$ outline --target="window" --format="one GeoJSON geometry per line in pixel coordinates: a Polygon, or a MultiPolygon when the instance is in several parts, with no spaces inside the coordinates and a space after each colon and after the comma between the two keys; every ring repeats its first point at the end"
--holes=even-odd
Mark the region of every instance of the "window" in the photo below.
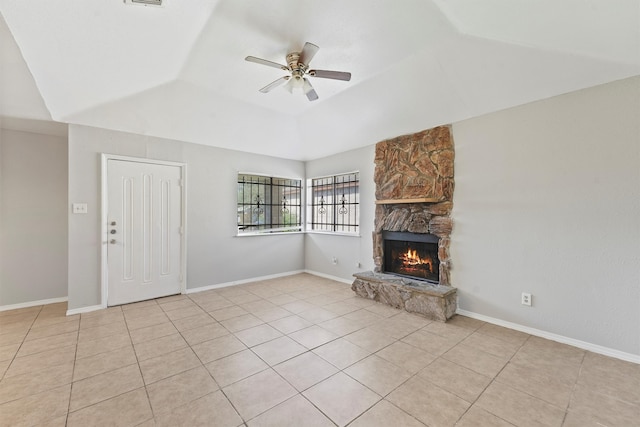
{"type": "Polygon", "coordinates": [[[308,228],[315,231],[350,233],[358,233],[359,229],[359,176],[358,172],[311,179],[309,193],[311,221],[308,228]]]}
{"type": "Polygon", "coordinates": [[[262,233],[301,231],[301,193],[302,181],[300,180],[245,174],[238,174],[237,195],[237,222],[239,234],[262,233]]]}

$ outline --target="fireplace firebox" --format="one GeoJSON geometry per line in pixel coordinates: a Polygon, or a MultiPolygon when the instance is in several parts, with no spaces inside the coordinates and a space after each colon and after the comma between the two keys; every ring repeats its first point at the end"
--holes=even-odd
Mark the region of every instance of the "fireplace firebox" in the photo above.
{"type": "Polygon", "coordinates": [[[383,272],[423,280],[437,284],[439,283],[439,278],[438,237],[432,234],[426,234],[406,232],[393,232],[385,231],[382,233],[383,243],[383,272]]]}

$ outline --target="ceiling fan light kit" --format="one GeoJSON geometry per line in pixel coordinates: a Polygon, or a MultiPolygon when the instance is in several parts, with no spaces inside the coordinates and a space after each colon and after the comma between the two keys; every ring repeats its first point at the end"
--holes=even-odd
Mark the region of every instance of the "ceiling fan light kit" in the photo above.
{"type": "Polygon", "coordinates": [[[266,94],[275,88],[285,84],[285,88],[291,93],[296,89],[301,89],[310,101],[318,100],[318,96],[310,82],[306,76],[324,78],[336,80],[349,81],[351,78],[351,73],[347,72],[326,70],[317,70],[309,69],[309,64],[311,60],[320,49],[317,45],[307,42],[301,52],[292,52],[286,55],[286,61],[287,65],[282,65],[265,59],[249,56],[244,59],[248,61],[287,71],[290,75],[282,77],[260,89],[259,91],[266,94]]]}

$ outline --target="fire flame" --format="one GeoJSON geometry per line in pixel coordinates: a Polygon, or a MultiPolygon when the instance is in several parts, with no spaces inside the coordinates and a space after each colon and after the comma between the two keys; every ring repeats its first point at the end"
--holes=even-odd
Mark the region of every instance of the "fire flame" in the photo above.
{"type": "Polygon", "coordinates": [[[406,265],[411,266],[425,265],[428,267],[429,271],[433,271],[433,261],[429,258],[422,258],[418,255],[417,250],[408,249],[406,253],[403,256],[403,260],[406,265]]]}

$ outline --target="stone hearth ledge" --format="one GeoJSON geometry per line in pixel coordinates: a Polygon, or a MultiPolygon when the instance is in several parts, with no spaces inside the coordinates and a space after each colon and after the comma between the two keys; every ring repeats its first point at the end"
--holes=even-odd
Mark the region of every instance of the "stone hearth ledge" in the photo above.
{"type": "Polygon", "coordinates": [[[426,282],[387,274],[368,271],[352,274],[356,278],[351,288],[358,296],[371,299],[408,312],[419,314],[429,319],[445,322],[455,314],[457,307],[457,289],[451,286],[432,284],[426,282]]]}

